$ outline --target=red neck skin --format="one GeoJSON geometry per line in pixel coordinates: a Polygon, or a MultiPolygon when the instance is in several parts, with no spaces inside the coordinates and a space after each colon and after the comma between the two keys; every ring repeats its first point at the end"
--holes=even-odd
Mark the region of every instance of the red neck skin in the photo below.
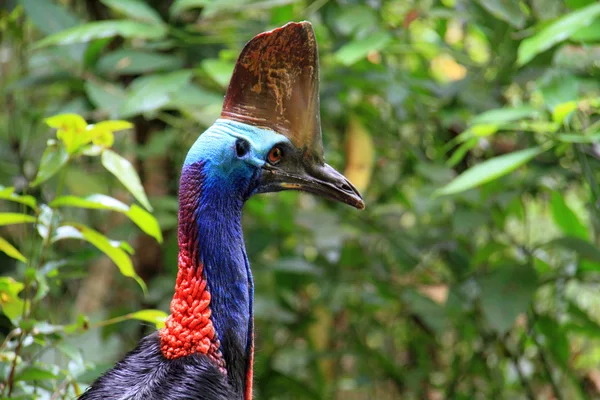
{"type": "Polygon", "coordinates": [[[203,276],[203,266],[200,264],[196,266],[192,263],[193,257],[182,245],[180,237],[180,251],[178,259],[179,269],[176,284],[175,293],[170,306],[171,314],[167,319],[165,328],[161,332],[161,349],[166,358],[173,359],[197,353],[205,354],[211,358],[220,368],[226,374],[225,363],[220,350],[220,344],[211,319],[210,301],[211,297],[206,287],[207,283],[203,276]]]}

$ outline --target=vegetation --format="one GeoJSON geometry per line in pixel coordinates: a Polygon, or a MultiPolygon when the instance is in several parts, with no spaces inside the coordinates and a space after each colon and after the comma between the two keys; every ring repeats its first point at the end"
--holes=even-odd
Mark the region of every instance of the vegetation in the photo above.
{"type": "Polygon", "coordinates": [[[255,34],[295,19],[312,21],[320,47],[322,120],[327,158],[363,191],[368,208],[362,212],[295,193],[258,196],[245,205],[244,228],[256,286],[256,399],[600,399],[600,185],[600,4],[593,0],[385,0],[364,2],[356,0],[7,0],[0,12],[0,271],[0,398],[71,399],[147,334],[162,325],[172,295],[176,270],[177,181],[184,156],[196,137],[218,117],[225,88],[241,46],[255,34]]]}

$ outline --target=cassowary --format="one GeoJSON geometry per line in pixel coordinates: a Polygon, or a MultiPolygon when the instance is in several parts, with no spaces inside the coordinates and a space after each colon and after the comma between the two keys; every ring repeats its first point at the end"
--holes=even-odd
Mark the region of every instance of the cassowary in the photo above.
{"type": "Polygon", "coordinates": [[[247,43],[238,59],[225,98],[221,117],[199,137],[188,153],[182,171],[179,191],[178,272],[174,294],[165,328],[145,338],[115,366],[95,381],[80,398],[86,400],[109,399],[148,400],[224,400],[252,398],[253,345],[253,280],[244,244],[241,222],[242,209],[246,200],[254,194],[292,189],[301,190],[349,204],[360,209],[365,208],[361,196],[347,179],[323,161],[319,105],[319,75],[316,39],[310,22],[288,23],[283,27],[260,34],[247,43]]]}

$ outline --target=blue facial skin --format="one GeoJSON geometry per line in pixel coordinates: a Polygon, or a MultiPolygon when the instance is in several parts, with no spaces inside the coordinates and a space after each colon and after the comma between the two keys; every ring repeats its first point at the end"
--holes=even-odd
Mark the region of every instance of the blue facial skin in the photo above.
{"type": "Polygon", "coordinates": [[[219,119],[199,137],[189,151],[184,163],[184,167],[197,162],[205,162],[204,171],[209,185],[213,184],[223,190],[227,188],[234,192],[242,189],[239,185],[245,180],[256,178],[265,162],[268,152],[276,143],[290,143],[288,138],[271,130],[259,128],[231,120],[219,119]],[[244,139],[249,145],[248,151],[242,157],[238,157],[236,150],[236,143],[237,139],[244,139]]]}
{"type": "Polygon", "coordinates": [[[249,356],[252,344],[253,288],[252,277],[245,249],[241,221],[243,204],[256,190],[260,177],[262,167],[270,150],[278,143],[290,143],[286,137],[273,131],[258,128],[234,121],[220,119],[197,139],[187,155],[182,172],[182,180],[188,180],[201,187],[199,198],[193,200],[195,213],[188,217],[198,225],[198,251],[211,297],[212,320],[219,338],[231,382],[244,382],[249,365],[249,356]]]}

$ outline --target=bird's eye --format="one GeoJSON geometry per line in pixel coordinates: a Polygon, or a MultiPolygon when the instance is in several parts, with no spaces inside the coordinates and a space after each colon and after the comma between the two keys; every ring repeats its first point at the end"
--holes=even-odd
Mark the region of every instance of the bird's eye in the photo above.
{"type": "Polygon", "coordinates": [[[245,140],[241,139],[237,139],[235,144],[236,148],[236,154],[238,158],[240,158],[244,156],[248,153],[249,149],[249,143],[245,140]]]}
{"type": "Polygon", "coordinates": [[[269,163],[274,164],[278,163],[281,159],[282,155],[282,150],[278,147],[273,147],[269,152],[267,158],[269,163]]]}

